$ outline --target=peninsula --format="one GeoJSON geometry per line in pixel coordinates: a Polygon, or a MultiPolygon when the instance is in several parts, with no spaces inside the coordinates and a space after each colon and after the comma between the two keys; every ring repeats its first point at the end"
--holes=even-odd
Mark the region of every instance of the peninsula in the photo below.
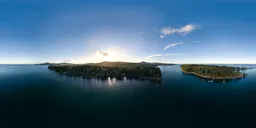
{"type": "Polygon", "coordinates": [[[160,80],[161,78],[161,72],[158,66],[161,65],[174,65],[172,64],[155,63],[151,63],[143,62],[139,63],[119,62],[101,62],[103,63],[98,63],[78,64],[57,65],[49,65],[48,68],[49,69],[61,74],[63,74],[69,76],[81,76],[87,78],[102,78],[113,77],[120,78],[124,76],[132,78],[136,78],[155,79],[160,80]]]}
{"type": "Polygon", "coordinates": [[[181,68],[184,73],[192,74],[196,76],[203,77],[201,78],[216,79],[226,79],[241,78],[246,76],[248,75],[244,73],[241,71],[248,69],[244,67],[241,68],[239,67],[218,66],[214,65],[204,65],[188,64],[184,64],[180,66],[182,67],[181,68]]]}

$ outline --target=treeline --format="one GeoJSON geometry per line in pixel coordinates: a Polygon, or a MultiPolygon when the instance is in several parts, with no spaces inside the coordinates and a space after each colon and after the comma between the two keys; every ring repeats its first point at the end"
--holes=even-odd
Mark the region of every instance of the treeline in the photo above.
{"type": "Polygon", "coordinates": [[[52,65],[48,66],[49,69],[57,72],[63,74],[70,76],[76,76],[91,77],[96,78],[119,77],[125,76],[130,77],[142,77],[157,78],[161,78],[161,72],[159,68],[158,67],[150,66],[139,65],[139,64],[130,66],[132,64],[126,65],[122,63],[121,65],[117,66],[103,66],[99,64],[95,64],[77,65],[52,65]]]}
{"type": "Polygon", "coordinates": [[[242,70],[246,70],[246,68],[234,67],[223,66],[207,65],[203,65],[187,64],[183,64],[185,65],[181,65],[181,69],[186,72],[190,73],[194,73],[199,75],[204,76],[215,78],[228,78],[237,77],[242,76],[240,77],[247,75],[241,72],[242,70]]]}

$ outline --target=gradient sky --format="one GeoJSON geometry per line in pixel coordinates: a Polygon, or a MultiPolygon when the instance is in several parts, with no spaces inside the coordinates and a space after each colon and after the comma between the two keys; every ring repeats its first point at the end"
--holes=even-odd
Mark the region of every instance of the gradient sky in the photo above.
{"type": "Polygon", "coordinates": [[[73,63],[97,62],[106,60],[109,61],[131,61],[135,62],[144,61],[156,61],[176,63],[256,63],[256,2],[245,0],[181,0],[177,1],[167,0],[91,0],[89,1],[83,0],[14,0],[10,1],[6,0],[0,0],[0,63],[28,63],[55,62],[61,62],[68,60],[73,63]],[[108,53],[108,56],[103,55],[102,53],[108,53]]]}

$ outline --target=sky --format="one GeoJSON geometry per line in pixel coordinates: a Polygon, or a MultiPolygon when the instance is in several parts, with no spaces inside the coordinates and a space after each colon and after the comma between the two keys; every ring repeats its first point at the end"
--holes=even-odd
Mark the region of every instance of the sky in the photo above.
{"type": "Polygon", "coordinates": [[[176,1],[166,0],[63,0],[1,0],[0,1],[0,64],[27,64],[49,62],[61,62],[82,63],[108,61],[118,61],[139,62],[143,61],[152,62],[181,63],[241,63],[256,64],[256,2],[252,0],[183,0],[176,1]]]}

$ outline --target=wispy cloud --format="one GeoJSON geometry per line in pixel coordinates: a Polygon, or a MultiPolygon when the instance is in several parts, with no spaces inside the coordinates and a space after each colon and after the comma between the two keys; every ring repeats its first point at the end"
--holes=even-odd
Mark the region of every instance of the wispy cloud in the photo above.
{"type": "Polygon", "coordinates": [[[164,50],[165,48],[165,50],[171,47],[174,47],[178,45],[183,44],[183,42],[176,42],[178,43],[174,43],[168,44],[169,45],[165,46],[164,50]]]}
{"type": "Polygon", "coordinates": [[[145,58],[147,60],[154,57],[169,56],[179,55],[181,54],[174,54],[168,53],[170,54],[156,54],[150,55],[145,58]]]}
{"type": "Polygon", "coordinates": [[[160,30],[161,36],[160,34],[160,38],[164,38],[169,35],[171,35],[175,33],[182,35],[185,35],[193,31],[198,28],[199,28],[199,26],[195,24],[187,24],[187,25],[180,27],[182,28],[177,28],[165,27],[160,30]]]}

